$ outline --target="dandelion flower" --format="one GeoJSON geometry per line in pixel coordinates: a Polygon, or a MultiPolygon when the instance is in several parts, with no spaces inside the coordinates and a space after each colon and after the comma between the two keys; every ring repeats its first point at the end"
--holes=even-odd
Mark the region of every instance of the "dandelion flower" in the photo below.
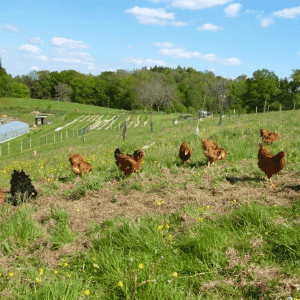
{"type": "Polygon", "coordinates": [[[144,267],[144,266],[141,262],[138,267],[141,269],[145,268],[144,267]]]}
{"type": "Polygon", "coordinates": [[[76,212],[79,212],[81,210],[77,209],[76,212]]]}
{"type": "Polygon", "coordinates": [[[64,267],[67,267],[68,265],[68,263],[64,263],[64,267]]]}
{"type": "Polygon", "coordinates": [[[119,281],[118,286],[123,287],[123,285],[122,281],[119,281]]]}
{"type": "Polygon", "coordinates": [[[57,274],[59,272],[56,270],[54,270],[54,274],[57,274]]]}
{"type": "Polygon", "coordinates": [[[172,239],[173,238],[172,235],[169,235],[169,238],[172,239]]]}
{"type": "Polygon", "coordinates": [[[161,230],[163,227],[163,225],[161,225],[157,227],[159,228],[157,229],[161,230]]]}
{"type": "Polygon", "coordinates": [[[36,278],[36,282],[38,283],[42,281],[41,280],[40,278],[36,278]]]}
{"type": "Polygon", "coordinates": [[[178,276],[177,272],[174,272],[172,275],[175,277],[177,277],[178,276]]]}
{"type": "Polygon", "coordinates": [[[89,294],[90,296],[90,291],[89,290],[85,290],[84,293],[84,294],[88,296],[89,294]]]}
{"type": "Polygon", "coordinates": [[[99,265],[96,264],[92,265],[96,268],[99,268],[99,265]]]}

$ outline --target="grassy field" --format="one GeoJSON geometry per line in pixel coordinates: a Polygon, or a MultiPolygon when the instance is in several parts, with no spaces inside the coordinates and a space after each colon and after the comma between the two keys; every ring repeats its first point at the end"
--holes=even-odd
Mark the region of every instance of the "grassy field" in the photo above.
{"type": "MultiPolygon", "coordinates": [[[[221,127],[216,117],[198,122],[199,134],[195,134],[197,120],[178,120],[178,124],[173,125],[172,116],[155,115],[153,133],[149,125],[151,117],[142,114],[141,122],[148,120],[147,126],[128,127],[125,142],[116,122],[112,129],[91,131],[85,135],[85,142],[81,136],[36,149],[39,155],[33,158],[31,150],[0,158],[0,185],[9,196],[9,180],[14,169],[23,169],[30,177],[39,194],[37,198],[27,203],[16,206],[6,203],[0,207],[0,299],[242,299],[273,299],[300,298],[300,177],[299,166],[300,116],[298,110],[254,115],[233,116],[230,122],[226,116],[221,127]],[[279,141],[267,147],[275,155],[284,148],[287,153],[287,163],[285,168],[272,178],[277,189],[272,189],[264,174],[257,166],[257,154],[261,139],[259,133],[260,128],[265,128],[272,132],[280,132],[279,141]],[[142,170],[126,178],[117,168],[113,155],[116,147],[127,153],[153,143],[145,152],[142,170]],[[213,140],[226,149],[228,155],[225,160],[214,163],[209,169],[202,148],[201,137],[213,140]],[[72,153],[82,153],[93,167],[92,173],[79,178],[71,172],[67,154],[72,153]],[[189,164],[183,165],[178,158],[179,147],[186,139],[194,152],[189,164]]],[[[42,136],[78,117],[72,112],[66,114],[65,120],[54,119],[52,127],[44,126],[38,134],[42,136]]],[[[132,115],[135,124],[139,115],[132,115]]],[[[117,112],[109,111],[112,117],[117,112]]]]}

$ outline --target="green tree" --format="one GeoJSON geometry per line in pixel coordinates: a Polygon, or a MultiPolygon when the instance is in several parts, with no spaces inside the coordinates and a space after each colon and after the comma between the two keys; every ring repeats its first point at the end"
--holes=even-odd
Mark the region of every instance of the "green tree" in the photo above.
{"type": "Polygon", "coordinates": [[[258,70],[254,72],[252,78],[247,79],[247,84],[246,103],[251,110],[254,110],[256,106],[261,110],[264,109],[266,111],[268,100],[272,104],[270,100],[275,98],[278,92],[278,86],[279,80],[277,76],[274,72],[271,72],[266,69],[261,69],[263,70],[258,70]]]}

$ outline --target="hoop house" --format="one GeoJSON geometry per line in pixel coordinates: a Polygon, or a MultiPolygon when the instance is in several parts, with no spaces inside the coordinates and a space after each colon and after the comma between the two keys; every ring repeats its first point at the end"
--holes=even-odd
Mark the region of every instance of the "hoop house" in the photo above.
{"type": "Polygon", "coordinates": [[[29,132],[29,125],[26,123],[18,121],[14,121],[3,125],[0,125],[0,143],[2,143],[15,138],[29,132]]]}

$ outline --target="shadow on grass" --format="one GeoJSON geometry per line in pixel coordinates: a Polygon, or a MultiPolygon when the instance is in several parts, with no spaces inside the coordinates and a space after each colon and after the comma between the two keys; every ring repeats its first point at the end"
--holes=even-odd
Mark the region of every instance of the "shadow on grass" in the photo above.
{"type": "Polygon", "coordinates": [[[74,180],[75,179],[70,176],[66,176],[64,177],[60,177],[57,179],[61,182],[66,183],[70,182],[74,180]]]}
{"type": "Polygon", "coordinates": [[[254,182],[258,182],[265,181],[265,179],[260,177],[228,177],[227,175],[226,180],[228,181],[232,184],[234,184],[238,182],[247,182],[251,181],[254,182]]]}
{"type": "Polygon", "coordinates": [[[181,160],[180,162],[176,161],[175,163],[174,161],[174,165],[180,167],[185,167],[190,168],[192,169],[201,167],[206,166],[207,166],[207,164],[203,162],[196,162],[192,163],[188,162],[183,163],[181,160]]]}
{"type": "Polygon", "coordinates": [[[282,187],[285,188],[289,188],[295,191],[300,191],[300,185],[286,185],[282,187]]]}

